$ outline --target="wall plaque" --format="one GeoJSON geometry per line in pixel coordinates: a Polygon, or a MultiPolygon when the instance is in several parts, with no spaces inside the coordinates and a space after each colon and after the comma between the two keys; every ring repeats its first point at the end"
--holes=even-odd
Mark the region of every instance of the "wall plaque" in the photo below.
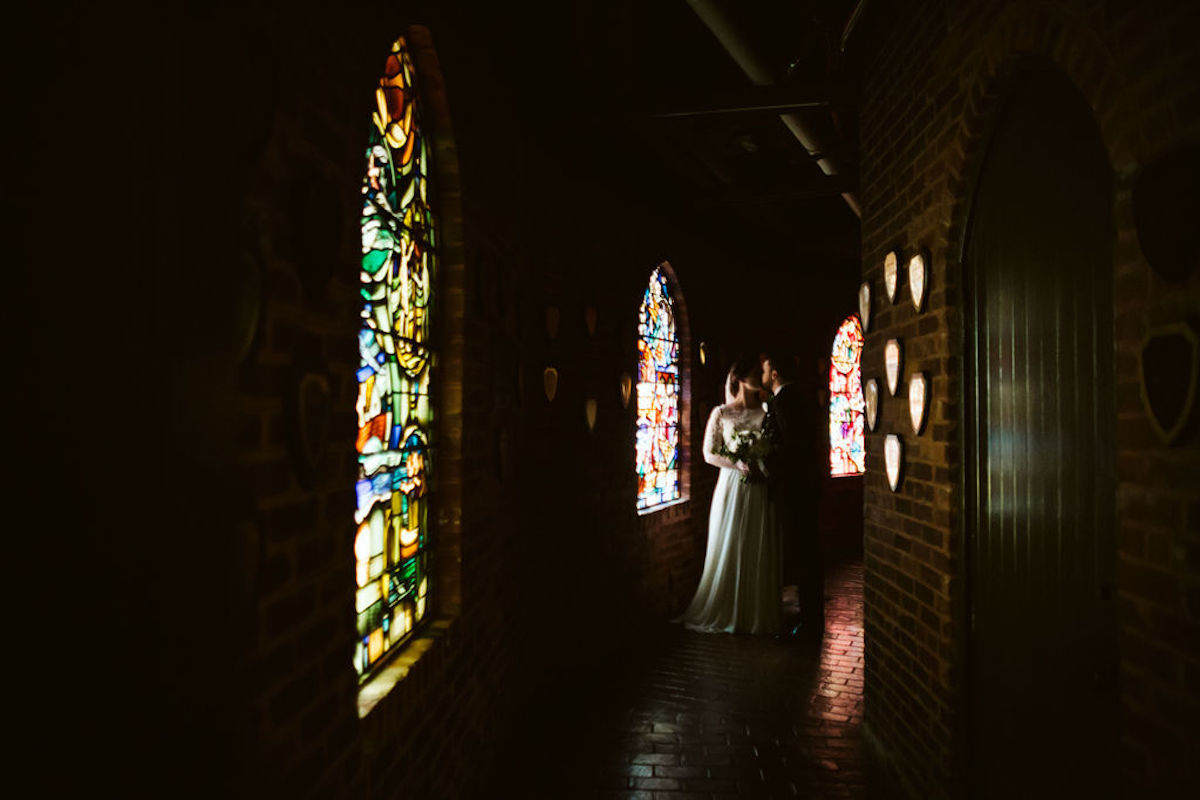
{"type": "Polygon", "coordinates": [[[895,396],[897,392],[899,379],[902,367],[902,348],[899,339],[889,339],[885,346],[885,369],[888,388],[890,396],[895,396]]]}
{"type": "Polygon", "coordinates": [[[898,269],[899,252],[895,250],[887,252],[884,261],[884,283],[886,292],[889,302],[894,303],[897,295],[898,269]]]}
{"type": "Polygon", "coordinates": [[[910,293],[914,309],[919,313],[922,309],[927,289],[929,274],[929,265],[927,255],[923,252],[918,252],[910,259],[908,267],[908,274],[910,293]]]}
{"type": "Polygon", "coordinates": [[[928,392],[928,381],[924,372],[916,372],[910,377],[909,388],[909,406],[912,428],[915,435],[920,435],[925,424],[927,408],[928,392]]]}
{"type": "Polygon", "coordinates": [[[1140,393],[1143,405],[1153,428],[1161,440],[1168,445],[1175,443],[1188,428],[1194,408],[1200,364],[1200,341],[1195,330],[1186,321],[1152,328],[1143,342],[1139,354],[1140,393]]]}
{"type": "Polygon", "coordinates": [[[585,418],[589,432],[593,432],[596,424],[598,406],[596,398],[588,398],[585,402],[585,418]]]}
{"type": "Polygon", "coordinates": [[[890,489],[894,492],[898,491],[902,475],[903,459],[903,443],[899,436],[890,433],[885,440],[885,467],[890,489]]]}
{"type": "Polygon", "coordinates": [[[876,427],[878,407],[878,385],[876,379],[872,378],[866,381],[864,385],[864,398],[866,410],[866,419],[869,430],[873,432],[876,427]]]}

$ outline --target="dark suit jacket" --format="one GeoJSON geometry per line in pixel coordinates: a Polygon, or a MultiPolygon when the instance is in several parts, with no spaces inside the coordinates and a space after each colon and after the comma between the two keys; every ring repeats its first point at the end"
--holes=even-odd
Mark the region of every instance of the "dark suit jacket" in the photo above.
{"type": "Polygon", "coordinates": [[[798,384],[788,384],[781,388],[769,403],[768,419],[773,445],[772,451],[764,461],[768,476],[768,487],[773,499],[778,503],[796,504],[814,498],[819,488],[820,465],[816,453],[820,427],[815,399],[798,384]]]}

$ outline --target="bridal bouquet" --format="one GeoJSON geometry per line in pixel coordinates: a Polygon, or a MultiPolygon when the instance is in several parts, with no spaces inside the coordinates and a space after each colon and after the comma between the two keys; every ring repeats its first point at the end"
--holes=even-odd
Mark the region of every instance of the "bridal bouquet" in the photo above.
{"type": "MultiPolygon", "coordinates": [[[[770,439],[763,430],[749,429],[734,431],[730,439],[718,454],[724,456],[735,462],[739,461],[749,464],[755,464],[765,457],[770,451],[771,445],[770,439]]],[[[752,478],[743,474],[740,481],[747,483],[751,482],[752,478]]]]}

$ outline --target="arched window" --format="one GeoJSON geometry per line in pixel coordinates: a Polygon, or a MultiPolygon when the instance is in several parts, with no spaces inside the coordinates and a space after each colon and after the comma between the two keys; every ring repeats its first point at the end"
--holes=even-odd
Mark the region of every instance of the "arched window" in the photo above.
{"type": "Polygon", "coordinates": [[[358,638],[354,665],[364,677],[396,646],[408,639],[427,613],[430,598],[429,553],[430,456],[433,410],[430,394],[431,352],[431,304],[437,271],[437,237],[430,201],[430,155],[422,127],[414,67],[403,37],[395,41],[379,83],[366,154],[366,172],[362,186],[361,328],[359,334],[360,367],[358,371],[358,463],[355,552],[356,565],[358,638]]]}
{"type": "Polygon", "coordinates": [[[863,346],[863,334],[857,315],[851,315],[840,326],[835,337],[831,355],[830,378],[830,467],[832,476],[858,475],[865,471],[864,435],[865,407],[861,379],[861,357],[863,346]]]}
{"type": "Polygon", "coordinates": [[[636,459],[638,479],[637,509],[643,511],[681,498],[679,466],[679,434],[681,387],[680,344],[675,305],[664,270],[657,266],[653,271],[639,311],[636,459]]]}

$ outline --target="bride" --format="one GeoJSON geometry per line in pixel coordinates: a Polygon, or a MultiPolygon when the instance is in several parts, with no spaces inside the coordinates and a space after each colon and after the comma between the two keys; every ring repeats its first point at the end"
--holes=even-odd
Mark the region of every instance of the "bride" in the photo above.
{"type": "MultiPolygon", "coordinates": [[[[721,469],[711,504],[707,549],[704,568],[696,594],[679,619],[689,629],[705,632],[777,634],[781,625],[781,544],[772,506],[768,502],[767,485],[756,466],[758,461],[745,445],[760,436],[765,415],[760,400],[761,383],[759,363],[752,359],[740,358],[731,366],[726,386],[726,403],[713,410],[707,423],[703,451],[706,462],[721,469]]],[[[752,448],[761,449],[762,442],[752,448]]]]}

